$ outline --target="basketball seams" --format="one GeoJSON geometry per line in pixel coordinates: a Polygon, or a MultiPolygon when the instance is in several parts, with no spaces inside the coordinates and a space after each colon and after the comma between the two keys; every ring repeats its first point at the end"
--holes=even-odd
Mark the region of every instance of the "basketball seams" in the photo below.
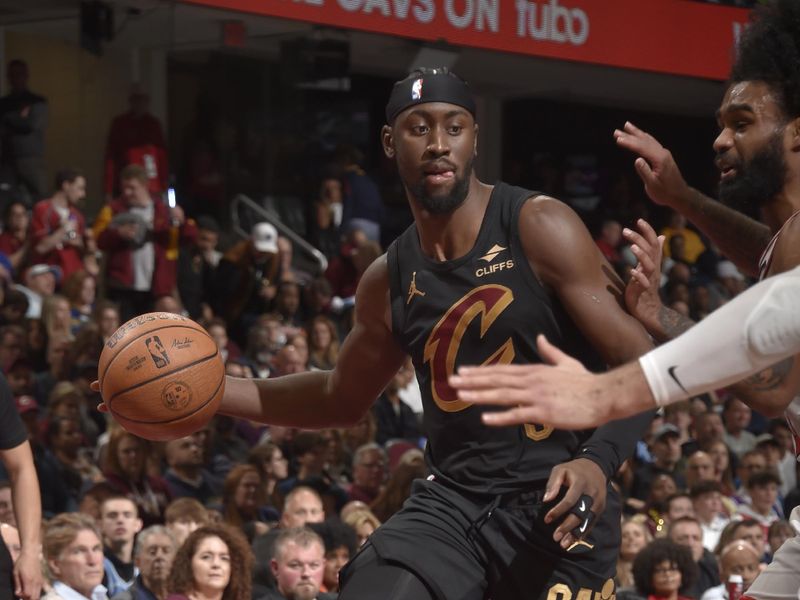
{"type": "MultiPolygon", "coordinates": [[[[226,379],[223,375],[217,387],[205,402],[190,412],[178,416],[172,419],[157,421],[150,421],[135,419],[122,415],[118,415],[110,408],[112,415],[133,423],[148,425],[154,425],[171,424],[191,417],[204,408],[213,401],[223,385],[224,385],[226,379]]],[[[208,360],[214,357],[212,356],[202,360],[208,360]]],[[[190,367],[195,365],[186,365],[190,367]]]]}
{"type": "Polygon", "coordinates": [[[126,344],[118,349],[116,353],[108,362],[103,371],[102,375],[98,374],[100,383],[101,391],[102,391],[104,379],[109,369],[114,362],[123,352],[131,344],[143,337],[154,333],[163,329],[184,328],[201,333],[209,337],[208,332],[204,329],[197,327],[192,327],[183,323],[165,323],[165,324],[156,328],[150,329],[137,335],[129,340],[126,344]]]}
{"type": "Polygon", "coordinates": [[[190,363],[188,363],[176,369],[159,373],[156,376],[119,391],[117,392],[107,400],[105,402],[110,408],[114,399],[123,394],[164,378],[172,376],[184,370],[212,359],[219,355],[219,348],[215,346],[215,351],[213,354],[202,357],[190,363]]]}

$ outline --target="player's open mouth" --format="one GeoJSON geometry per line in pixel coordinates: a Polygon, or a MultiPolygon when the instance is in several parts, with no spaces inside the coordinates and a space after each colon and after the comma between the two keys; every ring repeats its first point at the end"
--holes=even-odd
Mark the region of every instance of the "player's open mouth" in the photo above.
{"type": "Polygon", "coordinates": [[[736,176],[738,172],[736,168],[731,166],[721,167],[720,174],[720,180],[723,181],[730,179],[736,176]]]}

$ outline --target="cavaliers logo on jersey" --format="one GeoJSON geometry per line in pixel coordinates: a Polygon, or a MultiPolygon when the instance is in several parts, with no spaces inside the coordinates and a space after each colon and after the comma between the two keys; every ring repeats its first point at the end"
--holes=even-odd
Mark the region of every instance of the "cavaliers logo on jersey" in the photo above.
{"type": "MultiPolygon", "coordinates": [[[[432,395],[438,407],[447,412],[455,412],[465,409],[470,405],[458,399],[456,393],[447,383],[448,377],[454,372],[459,349],[467,328],[474,319],[480,318],[480,338],[483,338],[491,326],[514,299],[513,292],[506,286],[491,284],[475,288],[453,304],[432,330],[424,348],[424,362],[430,363],[432,395]]],[[[513,341],[509,338],[481,364],[508,364],[513,361],[515,354],[513,341]]]]}

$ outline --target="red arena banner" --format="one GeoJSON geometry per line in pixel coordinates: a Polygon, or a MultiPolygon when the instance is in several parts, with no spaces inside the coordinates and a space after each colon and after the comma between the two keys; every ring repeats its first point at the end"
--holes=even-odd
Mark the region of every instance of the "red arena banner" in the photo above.
{"type": "Polygon", "coordinates": [[[748,18],[747,10],[685,0],[183,0],[195,4],[423,40],[445,40],[451,44],[649,71],[719,80],[726,79],[735,40],[748,18]]]}

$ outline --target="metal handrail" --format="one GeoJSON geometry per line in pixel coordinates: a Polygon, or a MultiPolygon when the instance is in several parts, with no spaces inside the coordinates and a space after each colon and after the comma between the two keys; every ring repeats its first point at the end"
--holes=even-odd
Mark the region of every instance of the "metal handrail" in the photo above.
{"type": "Polygon", "coordinates": [[[324,273],[328,265],[328,261],[325,255],[286,225],[273,214],[244,194],[238,194],[231,200],[231,220],[234,231],[243,237],[250,237],[250,232],[245,230],[241,225],[239,217],[239,204],[243,205],[258,215],[262,221],[266,221],[275,226],[279,233],[292,241],[295,251],[299,250],[311,258],[319,267],[320,273],[324,273]]]}

